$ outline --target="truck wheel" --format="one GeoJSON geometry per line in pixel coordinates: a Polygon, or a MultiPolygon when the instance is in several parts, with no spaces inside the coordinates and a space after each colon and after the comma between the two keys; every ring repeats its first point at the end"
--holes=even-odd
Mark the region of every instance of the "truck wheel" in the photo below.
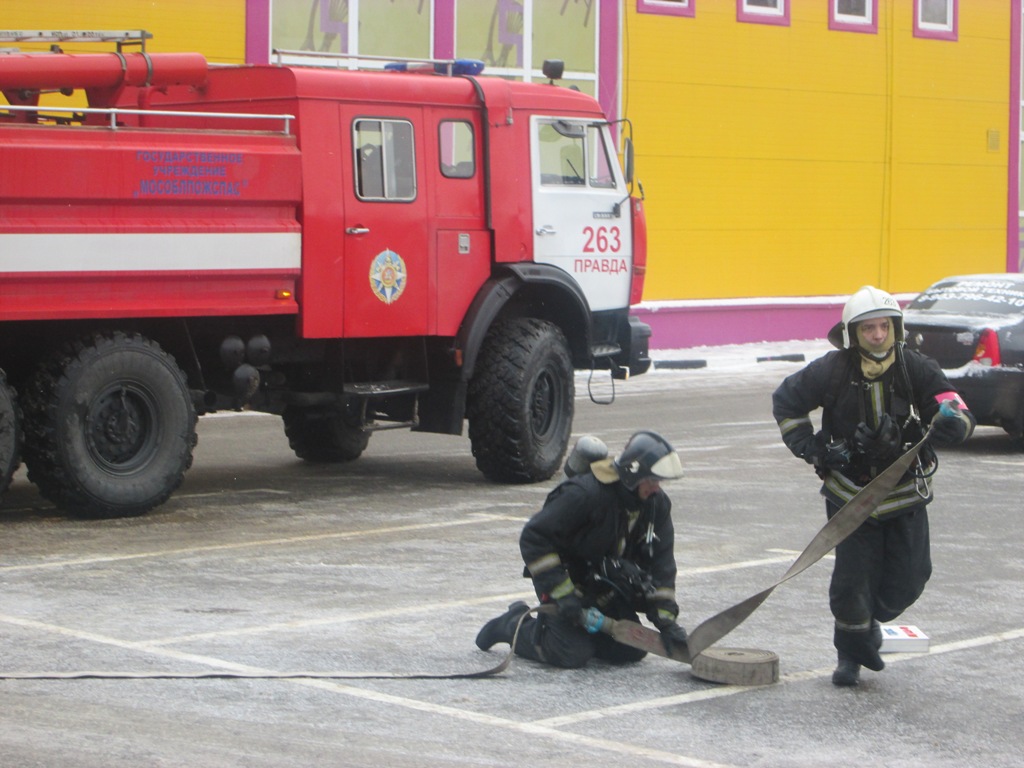
{"type": "Polygon", "coordinates": [[[488,478],[499,482],[524,483],[547,480],[559,469],[568,444],[574,413],[574,374],[567,342],[561,330],[550,322],[527,317],[497,322],[485,338],[468,391],[467,410],[470,440],[478,469],[488,478]]]}
{"type": "Polygon", "coordinates": [[[15,391],[7,384],[4,371],[0,368],[0,497],[7,488],[19,465],[22,440],[20,417],[15,391]]]}
{"type": "Polygon", "coordinates": [[[184,473],[191,465],[196,441],[196,415],[185,377],[173,359],[154,342],[143,337],[116,332],[70,345],[39,369],[31,383],[24,402],[26,435],[24,457],[31,480],[44,496],[62,508],[85,517],[104,518],[140,515],[166,501],[182,482],[184,473]]]}
{"type": "Polygon", "coordinates": [[[367,447],[370,433],[349,422],[342,411],[337,409],[309,408],[289,406],[283,412],[284,429],[290,446],[297,456],[306,461],[318,463],[341,463],[356,460],[367,447]]]}

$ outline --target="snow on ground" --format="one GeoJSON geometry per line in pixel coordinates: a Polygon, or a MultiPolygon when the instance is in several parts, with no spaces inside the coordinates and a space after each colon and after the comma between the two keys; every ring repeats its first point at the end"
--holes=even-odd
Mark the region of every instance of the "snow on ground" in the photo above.
{"type": "Polygon", "coordinates": [[[742,382],[757,381],[773,388],[787,376],[834,348],[824,339],[754,343],[669,349],[653,349],[649,352],[654,364],[645,375],[630,377],[626,382],[610,380],[607,372],[576,371],[576,394],[578,398],[590,398],[598,402],[612,402],[615,398],[643,396],[684,386],[710,390],[742,382]]]}
{"type": "Polygon", "coordinates": [[[652,349],[649,354],[654,362],[654,370],[685,369],[692,364],[695,368],[700,367],[717,370],[747,370],[756,368],[766,362],[779,361],[807,363],[833,349],[826,339],[813,340],[798,340],[684,348],[680,349],[652,349]],[[705,366],[698,366],[701,361],[705,362],[705,366]],[[803,354],[803,360],[795,359],[803,354]]]}

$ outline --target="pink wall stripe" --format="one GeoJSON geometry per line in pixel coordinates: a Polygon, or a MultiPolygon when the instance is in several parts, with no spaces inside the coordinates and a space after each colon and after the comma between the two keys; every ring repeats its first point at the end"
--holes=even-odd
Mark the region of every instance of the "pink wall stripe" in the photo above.
{"type": "Polygon", "coordinates": [[[246,0],[245,33],[245,62],[251,64],[265,64],[269,62],[270,52],[270,0],[246,0]]]}
{"type": "Polygon", "coordinates": [[[619,73],[620,5],[618,0],[601,0],[598,17],[600,26],[599,34],[598,87],[597,98],[607,118],[616,120],[619,116],[619,73]]]}
{"type": "Polygon", "coordinates": [[[1008,148],[1008,191],[1006,272],[1021,272],[1020,257],[1020,198],[1019,194],[1020,182],[1020,145],[1021,77],[1021,28],[1022,0],[1011,0],[1011,47],[1008,148]]]}
{"type": "Polygon", "coordinates": [[[441,59],[450,59],[455,58],[455,0],[434,0],[434,24],[433,57],[441,59]]]}
{"type": "Polygon", "coordinates": [[[727,304],[715,305],[711,302],[702,302],[693,306],[636,307],[630,312],[652,328],[651,349],[672,349],[699,346],[761,342],[818,339],[825,338],[829,330],[841,317],[845,297],[837,297],[830,301],[811,304],[795,300],[791,303],[758,303],[754,300],[744,304],[727,304]]]}

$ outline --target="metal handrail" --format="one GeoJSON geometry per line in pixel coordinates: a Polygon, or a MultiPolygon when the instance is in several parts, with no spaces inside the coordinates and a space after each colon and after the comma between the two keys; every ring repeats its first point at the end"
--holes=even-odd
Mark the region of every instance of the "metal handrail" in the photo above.
{"type": "Polygon", "coordinates": [[[145,42],[153,37],[152,33],[142,30],[75,30],[71,31],[53,30],[0,30],[0,42],[100,43],[107,42],[116,42],[119,52],[124,45],[139,45],[142,51],[145,52],[145,42]]]}
{"type": "Polygon", "coordinates": [[[450,75],[453,66],[457,63],[456,59],[411,58],[363,54],[354,54],[319,51],[310,51],[274,48],[271,53],[276,57],[275,63],[279,65],[284,64],[282,57],[287,56],[330,59],[340,64],[344,61],[351,61],[357,63],[364,60],[369,61],[376,61],[384,63],[414,63],[446,66],[450,75]]]}
{"type": "Polygon", "coordinates": [[[76,114],[104,114],[110,116],[110,129],[118,130],[116,119],[117,115],[171,116],[176,117],[197,117],[223,119],[236,119],[283,120],[282,134],[290,135],[291,121],[295,119],[295,115],[285,114],[238,113],[203,112],[195,111],[129,109],[119,108],[83,108],[56,106],[37,106],[3,105],[0,110],[27,112],[55,111],[76,114]]]}

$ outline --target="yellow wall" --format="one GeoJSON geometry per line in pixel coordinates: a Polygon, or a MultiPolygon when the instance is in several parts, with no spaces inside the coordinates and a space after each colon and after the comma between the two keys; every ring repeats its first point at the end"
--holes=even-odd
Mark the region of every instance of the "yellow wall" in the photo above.
{"type": "Polygon", "coordinates": [[[960,0],[959,40],[955,42],[912,37],[913,0],[879,0],[878,34],[829,31],[827,1],[791,0],[791,26],[737,23],[735,0],[698,0],[693,19],[641,14],[627,1],[624,43],[625,111],[636,127],[637,171],[647,194],[650,252],[644,300],[846,294],[869,282],[893,292],[917,292],[939,277],[956,272],[1005,271],[1010,57],[1010,3],[960,0]],[[989,149],[990,131],[998,131],[998,149],[989,149]]]}
{"type": "MultiPolygon", "coordinates": [[[[657,300],[848,294],[867,282],[897,293],[917,291],[950,272],[1005,271],[1010,94],[1010,3],[1003,0],[959,0],[959,39],[954,42],[912,37],[913,0],[879,0],[878,34],[829,31],[827,11],[830,0],[791,0],[790,27],[736,22],[736,0],[696,0],[694,18],[637,14],[635,0],[623,0],[623,106],[635,127],[638,174],[646,189],[650,244],[645,300],[657,300]]],[[[145,29],[153,33],[148,51],[200,51],[213,61],[242,63],[245,55],[245,0],[3,0],[3,29],[145,29]]],[[[66,51],[96,50],[101,47],[67,45],[66,51]]]]}
{"type": "MultiPolygon", "coordinates": [[[[205,54],[210,61],[225,63],[245,63],[245,0],[104,0],[100,2],[80,0],[3,0],[0,12],[0,26],[5,30],[104,30],[143,29],[154,34],[145,49],[151,52],[195,51],[205,54]]],[[[99,44],[68,44],[62,45],[66,52],[96,52],[110,50],[110,46],[99,44]]],[[[19,44],[23,51],[47,46],[19,44]]]]}

